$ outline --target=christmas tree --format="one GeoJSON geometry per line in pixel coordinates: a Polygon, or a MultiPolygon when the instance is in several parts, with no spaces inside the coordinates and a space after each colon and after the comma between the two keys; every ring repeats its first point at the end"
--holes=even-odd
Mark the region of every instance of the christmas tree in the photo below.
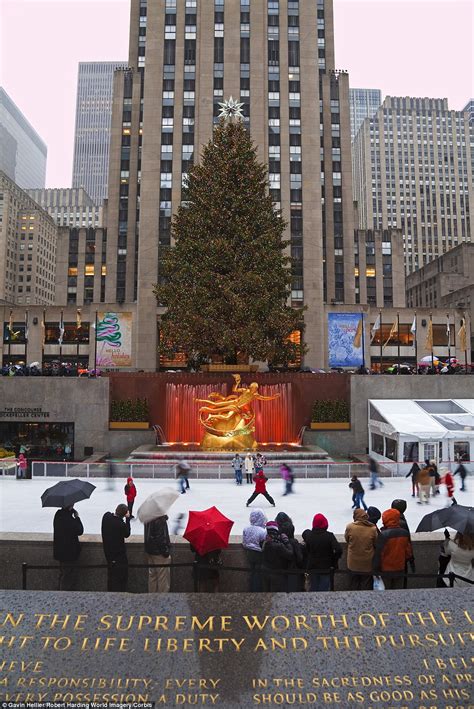
{"type": "Polygon", "coordinates": [[[281,214],[274,207],[268,188],[266,167],[257,160],[256,150],[242,122],[222,119],[215,129],[212,140],[204,148],[200,164],[190,170],[183,195],[183,202],[173,220],[172,231],[176,246],[166,252],[160,262],[160,283],[154,288],[158,302],[168,308],[161,321],[162,337],[167,353],[183,351],[194,361],[202,362],[219,353],[229,363],[251,358],[283,365],[296,356],[296,346],[287,340],[292,331],[302,327],[303,311],[287,305],[291,286],[290,260],[284,253],[288,243],[283,237],[286,226],[281,214]]]}

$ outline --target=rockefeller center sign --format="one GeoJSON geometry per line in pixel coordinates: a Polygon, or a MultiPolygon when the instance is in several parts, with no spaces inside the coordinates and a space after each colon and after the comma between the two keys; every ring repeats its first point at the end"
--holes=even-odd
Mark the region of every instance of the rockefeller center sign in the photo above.
{"type": "Polygon", "coordinates": [[[312,594],[168,594],[152,595],[88,593],[2,592],[0,600],[0,703],[69,703],[150,706],[219,706],[229,708],[264,706],[295,706],[392,709],[467,709],[472,706],[472,644],[474,625],[472,589],[462,589],[312,594]]]}

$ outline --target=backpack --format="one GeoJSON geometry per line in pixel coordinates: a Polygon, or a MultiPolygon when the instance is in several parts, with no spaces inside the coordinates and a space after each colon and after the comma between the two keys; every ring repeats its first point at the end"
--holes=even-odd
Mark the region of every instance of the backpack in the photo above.
{"type": "Polygon", "coordinates": [[[130,489],[130,485],[127,483],[126,485],[125,483],[124,490],[125,494],[128,495],[130,489]]]}

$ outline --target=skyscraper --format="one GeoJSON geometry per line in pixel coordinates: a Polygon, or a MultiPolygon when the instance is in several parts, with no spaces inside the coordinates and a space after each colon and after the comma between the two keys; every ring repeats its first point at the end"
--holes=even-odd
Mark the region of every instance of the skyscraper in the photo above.
{"type": "Polygon", "coordinates": [[[137,368],[155,368],[157,344],[157,309],[152,287],[159,277],[160,253],[171,246],[171,218],[181,201],[183,177],[198,158],[218,119],[219,103],[232,96],[244,103],[244,120],[257,147],[260,159],[268,164],[271,195],[287,221],[292,260],[292,304],[307,305],[305,338],[310,350],[306,361],[317,363],[323,360],[323,302],[354,302],[354,244],[348,74],[335,71],[332,0],[310,2],[253,0],[216,0],[204,3],[193,0],[154,2],[131,0],[130,69],[115,73],[109,189],[106,302],[138,301],[136,330],[137,368]]]}
{"type": "Polygon", "coordinates": [[[0,86],[0,169],[21,188],[25,189],[32,188],[41,188],[45,186],[47,151],[47,146],[3,88],[0,86]]]}
{"type": "Polygon", "coordinates": [[[470,125],[474,125],[474,99],[470,99],[467,103],[465,107],[464,106],[463,111],[468,113],[469,117],[469,121],[470,125]]]}
{"type": "Polygon", "coordinates": [[[73,228],[98,227],[102,227],[103,211],[103,207],[96,205],[91,198],[83,188],[48,188],[44,189],[27,190],[27,193],[46,211],[52,216],[58,226],[63,226],[73,228]]]}
{"type": "Polygon", "coordinates": [[[368,89],[354,88],[349,90],[350,108],[351,134],[351,140],[353,141],[363,121],[367,118],[372,118],[376,113],[382,102],[381,91],[377,89],[368,89]]]}
{"type": "Polygon", "coordinates": [[[396,227],[403,231],[406,273],[410,273],[462,242],[471,240],[470,206],[473,198],[473,182],[468,114],[449,110],[446,99],[387,97],[373,118],[364,122],[357,135],[354,144],[354,188],[362,228],[382,229],[396,227]]]}
{"type": "Polygon", "coordinates": [[[116,68],[125,66],[125,62],[80,62],[79,66],[77,96],[73,172],[72,187],[83,187],[93,200],[95,204],[100,205],[107,196],[110,132],[112,105],[113,76],[116,68]]]}

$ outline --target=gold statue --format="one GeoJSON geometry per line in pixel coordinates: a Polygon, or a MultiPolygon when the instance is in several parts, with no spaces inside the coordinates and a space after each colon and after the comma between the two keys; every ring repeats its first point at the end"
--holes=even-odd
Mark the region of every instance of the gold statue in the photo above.
{"type": "Polygon", "coordinates": [[[199,409],[200,422],[205,430],[201,444],[201,448],[205,450],[243,450],[254,449],[258,446],[254,438],[255,428],[255,415],[251,406],[253,400],[267,401],[276,399],[281,395],[265,396],[258,393],[258,383],[253,382],[247,387],[241,385],[241,376],[233,373],[234,381],[231,394],[227,396],[214,392],[209,395],[209,399],[196,399],[203,404],[199,409]]]}

